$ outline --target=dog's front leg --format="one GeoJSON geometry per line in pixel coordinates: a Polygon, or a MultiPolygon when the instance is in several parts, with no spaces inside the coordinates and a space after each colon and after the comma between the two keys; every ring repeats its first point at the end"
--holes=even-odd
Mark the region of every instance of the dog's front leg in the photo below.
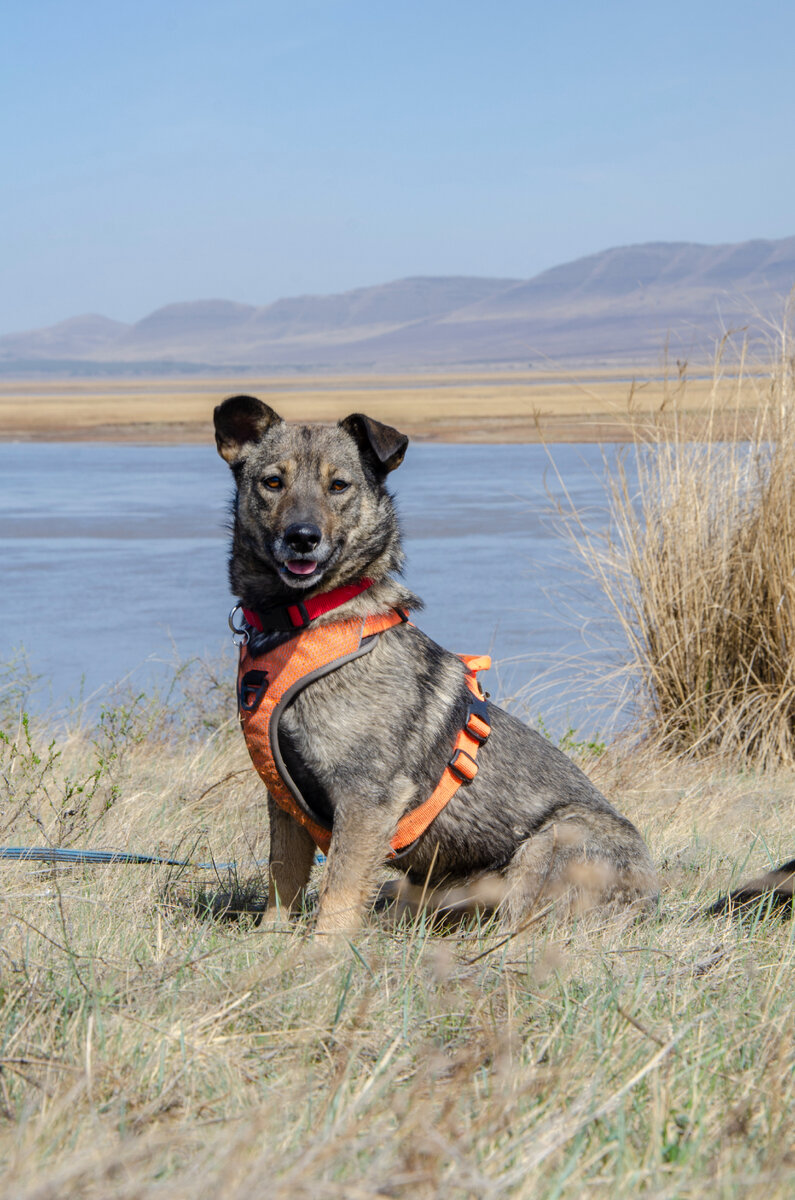
{"type": "Polygon", "coordinates": [[[344,803],[335,808],[332,837],[320,891],[316,930],[321,934],[347,933],[356,929],[360,923],[365,904],[373,889],[378,868],[385,860],[394,823],[391,806],[358,800],[351,803],[344,803]]]}
{"type": "Polygon", "coordinates": [[[269,794],[268,801],[270,832],[269,891],[265,922],[270,923],[277,921],[282,914],[288,915],[299,906],[309,879],[315,852],[315,844],[308,832],[277,805],[269,794]]]}

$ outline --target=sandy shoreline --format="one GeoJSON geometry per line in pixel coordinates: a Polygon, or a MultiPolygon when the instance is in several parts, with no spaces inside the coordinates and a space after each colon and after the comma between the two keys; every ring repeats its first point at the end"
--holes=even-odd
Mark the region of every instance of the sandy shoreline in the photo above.
{"type": "MultiPolygon", "coordinates": [[[[499,444],[628,442],[633,438],[626,425],[606,417],[593,419],[546,418],[541,421],[503,418],[472,420],[442,418],[423,422],[394,420],[412,439],[419,442],[499,444]]],[[[0,443],[86,442],[159,444],[163,445],[200,444],[212,441],[212,420],[199,423],[139,423],[101,424],[77,427],[53,424],[34,428],[12,428],[0,430],[0,443]]]]}
{"type": "MultiPolygon", "coordinates": [[[[0,381],[0,442],[139,442],[155,444],[201,443],[212,440],[212,409],[224,396],[242,391],[262,397],[287,419],[332,421],[356,410],[398,427],[418,441],[490,443],[587,442],[619,442],[632,440],[639,421],[667,425],[688,418],[703,420],[715,401],[715,384],[705,376],[688,379],[685,394],[679,382],[648,371],[632,377],[605,368],[586,372],[519,372],[470,375],[365,376],[303,378],[73,381],[0,381]]],[[[746,431],[765,380],[747,377],[741,386],[729,375],[720,382],[721,399],[734,398],[712,432],[714,436],[736,436],[746,431]],[[738,406],[742,415],[738,428],[736,414],[738,406]]]]}

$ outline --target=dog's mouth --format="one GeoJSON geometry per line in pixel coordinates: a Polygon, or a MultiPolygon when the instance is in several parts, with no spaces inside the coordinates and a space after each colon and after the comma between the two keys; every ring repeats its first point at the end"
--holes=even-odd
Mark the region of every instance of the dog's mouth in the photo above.
{"type": "Polygon", "coordinates": [[[333,554],[322,560],[310,557],[302,558],[291,558],[281,561],[277,558],[279,573],[285,584],[294,589],[304,589],[316,585],[326,573],[334,556],[333,554]]]}
{"type": "Polygon", "coordinates": [[[317,561],[309,559],[295,559],[286,561],[283,565],[284,569],[292,575],[301,576],[309,576],[318,570],[319,565],[317,561]]]}
{"type": "Polygon", "coordinates": [[[319,546],[303,554],[293,551],[291,556],[288,548],[277,544],[271,548],[272,563],[276,568],[280,578],[287,587],[294,590],[305,590],[316,585],[328,573],[338,556],[338,550],[333,547],[319,546]]]}

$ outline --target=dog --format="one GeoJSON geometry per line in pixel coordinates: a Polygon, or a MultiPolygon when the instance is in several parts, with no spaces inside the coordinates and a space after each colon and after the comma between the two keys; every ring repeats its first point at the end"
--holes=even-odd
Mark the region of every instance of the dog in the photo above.
{"type": "MultiPolygon", "coordinates": [[[[313,603],[333,594],[349,598],[310,622],[332,638],[339,627],[388,620],[391,624],[338,664],[283,701],[272,751],[299,802],[287,812],[269,784],[270,850],[268,920],[278,920],[301,906],[322,829],[329,829],[327,859],[319,893],[315,930],[329,934],[352,931],[360,923],[386,857],[415,889],[451,895],[484,894],[504,925],[514,928],[538,905],[573,914],[599,906],[649,906],[658,894],[658,881],[647,847],[634,825],[617,811],[570,759],[541,735],[490,701],[478,700],[487,736],[466,755],[468,775],[421,835],[398,853],[389,850],[395,831],[431,796],[450,767],[451,750],[463,727],[477,728],[470,715],[475,689],[463,660],[434,643],[404,616],[423,607],[399,579],[404,559],[396,510],[385,480],[402,463],[409,439],[395,429],[356,412],[335,424],[290,424],[257,398],[238,394],[215,408],[216,443],[235,476],[229,580],[246,618],[237,624],[249,663],[287,662],[296,636],[283,614],[303,621],[313,603]]],[[[240,695],[242,719],[275,683],[271,669],[243,672],[240,695]]]]}

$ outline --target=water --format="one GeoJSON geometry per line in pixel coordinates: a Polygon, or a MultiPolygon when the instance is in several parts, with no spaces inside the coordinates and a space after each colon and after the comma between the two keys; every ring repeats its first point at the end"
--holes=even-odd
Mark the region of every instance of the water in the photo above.
{"type": "MultiPolygon", "coordinates": [[[[211,447],[86,444],[0,444],[0,552],[2,559],[0,662],[24,644],[33,670],[42,676],[33,704],[63,708],[80,696],[100,704],[108,686],[130,672],[143,685],[175,658],[229,651],[226,616],[233,601],[226,580],[226,513],[231,492],[230,472],[211,447]]],[[[575,556],[549,512],[563,490],[544,447],[527,445],[415,445],[391,480],[401,516],[408,558],[406,581],[427,603],[417,621],[428,634],[454,651],[491,653],[499,663],[487,686],[500,696],[533,696],[525,705],[554,724],[569,721],[589,730],[605,720],[571,656],[587,655],[596,672],[609,665],[618,634],[593,587],[578,574],[575,556]]],[[[601,450],[594,446],[556,446],[551,453],[571,500],[596,526],[605,519],[601,450]]]]}

